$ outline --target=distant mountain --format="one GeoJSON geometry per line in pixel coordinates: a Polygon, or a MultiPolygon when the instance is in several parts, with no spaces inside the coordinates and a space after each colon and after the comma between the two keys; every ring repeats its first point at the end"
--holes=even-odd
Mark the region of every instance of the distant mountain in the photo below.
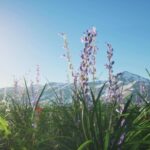
{"type": "Polygon", "coordinates": [[[123,87],[123,93],[125,96],[129,94],[129,93],[133,93],[133,94],[138,92],[139,93],[147,93],[147,97],[150,97],[150,80],[146,78],[140,76],[129,72],[127,71],[125,71],[119,74],[117,79],[119,80],[117,81],[120,81],[123,87]]]}
{"type": "MultiPolygon", "coordinates": [[[[119,73],[117,76],[118,83],[122,88],[124,97],[130,94],[131,93],[136,93],[137,91],[139,92],[150,91],[150,80],[135,74],[131,73],[127,71],[126,71],[119,73]]],[[[62,100],[69,101],[71,100],[72,91],[73,87],[73,84],[63,83],[51,82],[49,83],[48,83],[47,87],[41,99],[43,101],[56,100],[56,99],[60,101],[62,100]]],[[[102,86],[106,81],[97,81],[93,82],[89,82],[90,87],[95,89],[96,92],[98,92],[102,86]]],[[[0,98],[1,100],[4,96],[4,94],[9,93],[10,96],[13,92],[13,88],[2,88],[4,89],[0,89],[0,98]]],[[[41,91],[43,86],[37,86],[37,85],[33,87],[34,91],[34,94],[38,92],[37,91],[41,91]]],[[[105,95],[108,84],[107,83],[105,89],[104,87],[103,95],[105,95]]],[[[32,95],[33,93],[32,89],[29,87],[30,94],[32,95]]],[[[148,96],[150,97],[150,92],[146,92],[149,94],[148,96]]]]}
{"type": "Polygon", "coordinates": [[[135,74],[131,73],[127,71],[123,71],[125,72],[119,73],[118,78],[118,80],[122,81],[124,84],[128,84],[132,82],[142,82],[148,84],[149,84],[150,80],[135,74]]]}

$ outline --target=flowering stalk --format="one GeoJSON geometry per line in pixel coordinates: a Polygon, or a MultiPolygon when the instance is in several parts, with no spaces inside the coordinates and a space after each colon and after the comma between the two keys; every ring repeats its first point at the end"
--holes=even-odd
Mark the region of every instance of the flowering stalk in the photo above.
{"type": "Polygon", "coordinates": [[[63,38],[64,42],[63,48],[64,48],[66,52],[63,56],[66,58],[68,65],[68,76],[67,74],[68,78],[69,83],[70,81],[71,76],[73,78],[73,82],[76,90],[77,88],[78,76],[79,76],[78,72],[75,72],[74,69],[71,58],[70,50],[68,42],[67,37],[65,33],[60,33],[60,36],[63,38]]]}
{"type": "MultiPolygon", "coordinates": [[[[68,63],[68,70],[70,71],[73,78],[75,89],[76,92],[78,83],[83,91],[84,96],[87,103],[88,103],[90,97],[89,96],[89,84],[88,86],[89,79],[89,75],[92,75],[93,81],[95,80],[96,68],[96,56],[97,48],[95,44],[97,34],[96,29],[97,28],[93,27],[92,28],[86,31],[84,35],[81,39],[81,42],[84,43],[84,48],[81,55],[81,62],[79,70],[80,70],[79,72],[75,72],[71,61],[70,49],[69,48],[67,39],[66,34],[62,33],[60,33],[60,34],[64,41],[64,49],[66,50],[66,54],[63,55],[66,59],[68,63]]],[[[68,76],[70,80],[70,76],[68,74],[68,76]]]]}
{"type": "Polygon", "coordinates": [[[107,43],[107,49],[108,47],[107,52],[108,63],[104,66],[106,66],[106,69],[108,69],[108,73],[109,79],[108,84],[109,82],[108,89],[108,94],[107,101],[113,100],[114,101],[120,102],[122,98],[122,94],[119,90],[118,80],[117,79],[118,75],[121,75],[119,74],[115,75],[117,76],[113,75],[113,66],[115,62],[113,61],[115,60],[112,60],[113,55],[113,51],[114,51],[111,45],[112,44],[107,43]]]}
{"type": "Polygon", "coordinates": [[[85,98],[86,102],[89,103],[89,84],[88,86],[89,79],[89,75],[92,74],[93,76],[93,80],[95,77],[94,78],[96,71],[95,63],[96,65],[96,60],[95,56],[97,48],[96,47],[94,44],[97,34],[96,29],[95,27],[94,27],[90,29],[86,31],[86,32],[82,38],[81,37],[81,42],[84,43],[84,47],[83,51],[81,55],[81,60],[82,58],[80,66],[80,85],[83,91],[85,98]]]}
{"type": "Polygon", "coordinates": [[[36,67],[36,76],[35,81],[36,79],[36,85],[38,86],[35,86],[35,94],[34,92],[35,101],[36,103],[38,96],[39,92],[40,78],[40,66],[38,64],[36,67]]]}
{"type": "Polygon", "coordinates": [[[37,65],[36,72],[36,84],[39,85],[40,79],[40,69],[39,65],[37,65]]]}
{"type": "Polygon", "coordinates": [[[35,101],[35,96],[34,83],[32,80],[30,84],[31,96],[31,104],[34,105],[35,101]]]}
{"type": "Polygon", "coordinates": [[[16,79],[14,79],[14,94],[16,98],[18,94],[18,80],[16,79]]]}
{"type": "Polygon", "coordinates": [[[39,91],[40,77],[40,67],[38,64],[36,67],[36,73],[35,80],[35,84],[31,79],[30,84],[31,98],[31,102],[32,106],[34,106],[38,98],[39,91]]]}

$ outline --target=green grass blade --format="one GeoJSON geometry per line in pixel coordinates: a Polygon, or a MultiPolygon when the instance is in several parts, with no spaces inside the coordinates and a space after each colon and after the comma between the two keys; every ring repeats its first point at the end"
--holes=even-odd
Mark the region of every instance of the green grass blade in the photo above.
{"type": "Polygon", "coordinates": [[[109,144],[109,139],[110,135],[109,131],[106,131],[106,134],[104,140],[104,150],[108,150],[109,144]]]}
{"type": "Polygon", "coordinates": [[[149,76],[150,78],[150,73],[148,69],[147,68],[145,69],[147,73],[149,76]]]}
{"type": "Polygon", "coordinates": [[[27,95],[29,102],[30,107],[31,105],[31,101],[29,91],[27,85],[27,83],[24,77],[25,88],[26,88],[27,95]]]}
{"type": "Polygon", "coordinates": [[[93,143],[92,140],[88,140],[86,141],[82,144],[80,146],[77,150],[83,150],[89,146],[89,145],[93,143]]]}
{"type": "Polygon", "coordinates": [[[45,84],[37,100],[35,105],[35,109],[36,109],[43,94],[46,88],[47,84],[45,84]]]}

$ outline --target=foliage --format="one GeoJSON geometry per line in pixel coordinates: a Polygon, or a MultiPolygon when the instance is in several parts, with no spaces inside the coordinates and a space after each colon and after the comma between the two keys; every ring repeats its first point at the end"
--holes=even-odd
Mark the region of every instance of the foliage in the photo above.
{"type": "Polygon", "coordinates": [[[21,103],[12,99],[12,104],[9,112],[5,112],[5,119],[0,120],[1,125],[7,136],[7,138],[3,137],[1,140],[1,149],[28,150],[46,150],[50,149],[57,150],[83,150],[81,149],[89,150],[126,149],[148,149],[150,146],[149,142],[150,138],[150,105],[147,104],[140,106],[131,103],[134,97],[130,96],[126,101],[127,101],[122,112],[115,111],[120,109],[120,104],[114,103],[108,103],[104,102],[101,96],[102,91],[105,85],[100,89],[98,96],[95,96],[91,89],[92,105],[88,107],[85,102],[83,93],[79,90],[73,97],[73,102],[69,104],[65,103],[59,103],[59,101],[48,104],[50,105],[37,106],[42,109],[36,109],[29,104],[29,100],[27,100],[27,103],[21,103]]]}

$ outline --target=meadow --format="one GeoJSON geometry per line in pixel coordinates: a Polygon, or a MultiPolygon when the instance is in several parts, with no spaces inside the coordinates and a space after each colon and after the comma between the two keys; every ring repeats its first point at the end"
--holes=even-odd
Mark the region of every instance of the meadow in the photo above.
{"type": "MultiPolygon", "coordinates": [[[[107,51],[106,53],[108,61],[106,65],[106,70],[108,73],[108,79],[99,90],[98,92],[95,92],[94,88],[90,87],[89,82],[90,81],[96,82],[96,57],[97,49],[96,42],[97,32],[95,26],[86,31],[81,40],[84,45],[84,48],[81,55],[81,62],[79,67],[79,71],[75,71],[72,63],[70,51],[66,35],[63,33],[60,34],[64,41],[64,46],[65,52],[64,57],[66,58],[68,66],[68,78],[72,78],[73,87],[72,89],[72,98],[71,102],[66,102],[64,98],[56,94],[56,99],[43,105],[40,100],[46,88],[48,83],[40,90],[38,92],[34,99],[26,80],[24,80],[24,92],[22,92],[21,96],[16,95],[14,86],[14,95],[6,95],[5,100],[1,99],[0,106],[0,149],[3,150],[146,150],[150,149],[150,99],[145,98],[142,93],[138,92],[136,93],[140,98],[142,102],[140,103],[134,103],[135,95],[129,94],[126,96],[123,95],[121,88],[117,80],[118,74],[114,76],[113,69],[114,62],[113,57],[113,49],[110,43],[106,43],[107,51]],[[103,96],[103,91],[107,86],[107,95],[103,96]]],[[[147,69],[147,72],[150,77],[150,73],[147,69]]]]}

